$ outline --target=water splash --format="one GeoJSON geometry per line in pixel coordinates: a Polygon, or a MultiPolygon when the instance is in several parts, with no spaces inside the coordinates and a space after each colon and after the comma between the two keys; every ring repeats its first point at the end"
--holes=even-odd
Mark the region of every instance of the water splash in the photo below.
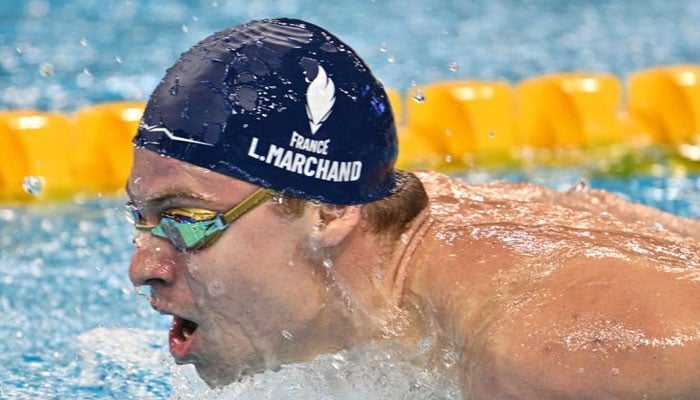
{"type": "Polygon", "coordinates": [[[250,377],[221,389],[210,389],[199,379],[191,366],[173,367],[173,397],[181,399],[209,399],[266,400],[271,399],[280,400],[303,399],[314,400],[337,399],[358,400],[372,399],[441,400],[462,399],[461,391],[454,383],[452,373],[443,366],[426,363],[429,351],[421,352],[421,348],[409,348],[396,344],[387,347],[372,345],[321,356],[309,363],[284,365],[280,371],[270,371],[250,377]]]}
{"type": "Polygon", "coordinates": [[[425,102],[426,98],[424,93],[422,89],[418,87],[414,87],[412,91],[412,96],[411,96],[414,101],[418,103],[422,103],[425,102]]]}
{"type": "Polygon", "coordinates": [[[590,184],[587,179],[583,178],[579,178],[577,182],[570,188],[565,192],[569,194],[574,193],[587,193],[589,192],[591,188],[590,184]]]}
{"type": "Polygon", "coordinates": [[[44,186],[44,181],[43,177],[31,176],[27,176],[23,179],[22,186],[23,190],[30,195],[37,196],[41,194],[43,190],[44,186]]]}
{"type": "Polygon", "coordinates": [[[281,333],[284,338],[289,341],[291,341],[294,337],[294,336],[290,331],[286,330],[282,330],[281,333]]]}
{"type": "Polygon", "coordinates": [[[39,72],[41,76],[46,77],[53,76],[54,74],[54,66],[50,63],[46,62],[41,64],[39,68],[39,72]]]}
{"type": "Polygon", "coordinates": [[[216,297],[217,297],[224,294],[225,293],[224,286],[218,281],[211,281],[207,286],[208,291],[211,296],[216,297]]]}

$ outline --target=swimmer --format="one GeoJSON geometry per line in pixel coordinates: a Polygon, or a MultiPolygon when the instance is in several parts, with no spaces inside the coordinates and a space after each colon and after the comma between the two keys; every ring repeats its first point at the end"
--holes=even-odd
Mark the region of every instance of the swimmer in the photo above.
{"type": "Polygon", "coordinates": [[[127,186],[136,229],[135,248],[129,272],[133,285],[150,287],[152,308],[173,318],[168,345],[176,363],[193,363],[201,379],[216,388],[257,373],[356,346],[391,339],[411,343],[424,336],[435,335],[457,355],[458,381],[467,399],[696,398],[700,395],[700,223],[628,202],[608,193],[585,189],[559,193],[530,183],[469,185],[437,173],[396,170],[397,140],[393,114],[384,89],[356,53],[332,34],[308,22],[286,19],[254,21],[213,34],[185,52],[169,70],[149,99],[136,137],[133,168],[127,186]]]}

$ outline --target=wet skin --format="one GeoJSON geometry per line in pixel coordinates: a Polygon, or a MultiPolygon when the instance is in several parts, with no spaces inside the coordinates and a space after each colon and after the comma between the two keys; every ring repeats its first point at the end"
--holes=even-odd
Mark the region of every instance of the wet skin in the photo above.
{"type": "MultiPolygon", "coordinates": [[[[401,310],[415,310],[398,332],[407,340],[425,334],[422,326],[432,326],[461,356],[459,365],[465,396],[475,399],[696,398],[700,390],[700,223],[631,204],[601,192],[558,193],[531,184],[464,185],[437,174],[419,174],[431,198],[431,207],[414,220],[401,241],[392,244],[367,232],[357,207],[349,207],[334,214],[319,206],[308,206],[298,219],[275,212],[274,200],[259,206],[234,223],[213,246],[194,253],[177,252],[165,239],[139,233],[129,275],[136,286],[151,286],[153,308],[176,316],[170,347],[178,362],[194,363],[201,377],[213,386],[225,385],[243,375],[279,367],[281,363],[305,360],[381,336],[401,310]],[[197,323],[192,334],[185,320],[197,323]]],[[[255,186],[137,148],[129,188],[131,198],[142,211],[148,223],[155,223],[160,213],[169,207],[190,206],[226,211],[255,190],[255,186]]]]}
{"type": "MultiPolygon", "coordinates": [[[[219,386],[236,380],[242,375],[279,367],[282,362],[305,360],[319,353],[336,351],[349,346],[363,334],[355,326],[360,324],[357,313],[350,313],[324,269],[317,266],[323,262],[314,258],[314,246],[318,246],[317,218],[308,213],[299,218],[292,218],[273,211],[273,201],[269,201],[246,214],[229,227],[215,244],[200,251],[189,253],[178,252],[167,240],[144,233],[137,234],[129,275],[135,286],[150,286],[152,306],[158,311],[175,316],[170,339],[171,352],[178,363],[193,363],[200,375],[212,386],[219,386]],[[196,330],[190,334],[191,322],[196,323],[196,330]]],[[[136,150],[134,164],[128,186],[131,199],[139,209],[148,224],[156,223],[161,212],[172,207],[199,207],[224,212],[255,191],[256,186],[143,150],[136,150]]]]}
{"type": "Polygon", "coordinates": [[[454,183],[443,176],[427,175],[421,176],[433,198],[430,230],[424,233],[422,245],[415,251],[408,295],[420,302],[435,318],[462,351],[463,387],[476,399],[506,399],[698,398],[700,391],[700,222],[677,218],[646,207],[632,205],[604,192],[557,193],[529,184],[498,184],[475,186],[454,183]]]}

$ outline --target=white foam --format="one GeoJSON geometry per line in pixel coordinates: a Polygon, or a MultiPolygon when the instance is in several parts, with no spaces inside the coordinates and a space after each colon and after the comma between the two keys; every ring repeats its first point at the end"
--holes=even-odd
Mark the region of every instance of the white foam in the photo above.
{"type": "Polygon", "coordinates": [[[461,393],[455,383],[449,377],[452,371],[447,371],[451,364],[430,367],[422,364],[426,357],[413,349],[408,349],[393,344],[387,347],[367,346],[352,350],[320,356],[312,362],[286,365],[280,371],[270,371],[250,377],[221,389],[210,390],[198,377],[193,367],[189,366],[178,367],[173,375],[173,397],[180,399],[194,399],[281,400],[303,399],[310,400],[344,399],[348,400],[435,399],[461,399],[461,393]]]}
{"type": "Polygon", "coordinates": [[[123,328],[96,328],[80,335],[77,340],[82,355],[81,378],[86,385],[105,379],[105,371],[118,376],[115,381],[130,384],[129,395],[139,398],[158,398],[147,389],[154,385],[147,382],[169,380],[172,399],[202,399],[273,400],[298,399],[313,400],[342,399],[346,400],[437,399],[461,399],[461,393],[451,378],[453,363],[441,362],[429,362],[432,342],[424,341],[419,349],[410,349],[396,344],[364,346],[353,350],[320,356],[312,362],[286,365],[280,371],[267,371],[220,389],[210,389],[197,375],[192,365],[179,366],[174,363],[163,342],[167,336],[166,332],[123,328]],[[126,379],[128,374],[135,375],[138,379],[126,379]]]}

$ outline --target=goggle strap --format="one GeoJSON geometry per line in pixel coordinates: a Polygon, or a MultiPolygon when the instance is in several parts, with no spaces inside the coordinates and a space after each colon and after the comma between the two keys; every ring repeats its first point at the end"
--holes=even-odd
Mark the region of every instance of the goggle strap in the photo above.
{"type": "Polygon", "coordinates": [[[260,188],[258,189],[251,195],[232,209],[223,215],[223,220],[227,225],[239,218],[248,211],[256,206],[260,203],[267,200],[273,196],[273,192],[265,188],[260,188]]]}

